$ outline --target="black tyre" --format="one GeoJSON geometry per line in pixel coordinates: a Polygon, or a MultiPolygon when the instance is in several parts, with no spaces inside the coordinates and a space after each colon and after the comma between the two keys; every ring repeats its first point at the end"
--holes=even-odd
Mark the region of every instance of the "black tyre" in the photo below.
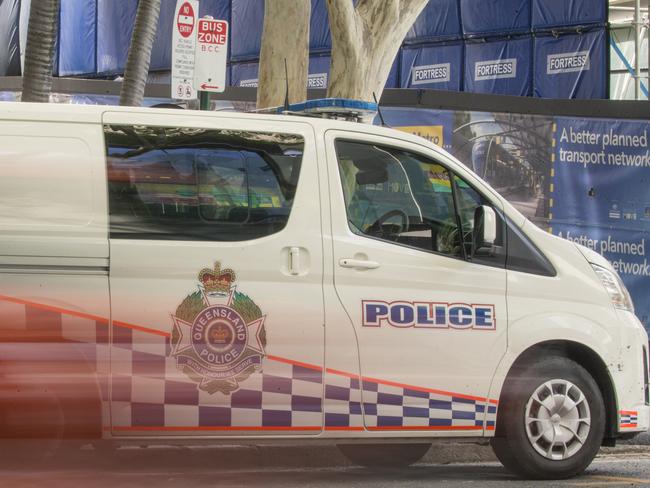
{"type": "Polygon", "coordinates": [[[491,442],[495,454],[507,469],[523,477],[534,479],[565,479],[581,473],[591,462],[596,455],[602,442],[605,426],[605,409],[602,395],[594,379],[582,366],[566,358],[551,356],[522,369],[508,384],[501,402],[498,420],[497,435],[491,442]]]}
{"type": "Polygon", "coordinates": [[[389,468],[402,467],[406,467],[419,461],[427,452],[432,444],[425,443],[417,443],[415,444],[343,444],[338,446],[341,452],[353,463],[361,466],[377,468],[382,467],[389,468]]]}

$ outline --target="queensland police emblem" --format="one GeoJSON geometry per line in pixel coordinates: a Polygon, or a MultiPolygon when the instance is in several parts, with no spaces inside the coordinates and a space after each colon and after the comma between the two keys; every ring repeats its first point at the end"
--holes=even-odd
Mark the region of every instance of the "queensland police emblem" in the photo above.
{"type": "Polygon", "coordinates": [[[262,360],[265,354],[266,338],[264,326],[264,317],[258,306],[246,295],[238,291],[235,286],[236,274],[232,269],[221,269],[221,264],[217,261],[213,268],[204,268],[198,275],[198,290],[188,295],[178,307],[172,316],[173,326],[171,341],[172,349],[171,354],[175,358],[178,369],[198,384],[198,388],[211,394],[218,392],[229,394],[239,389],[240,383],[256,372],[260,372],[262,368],[262,360]]]}

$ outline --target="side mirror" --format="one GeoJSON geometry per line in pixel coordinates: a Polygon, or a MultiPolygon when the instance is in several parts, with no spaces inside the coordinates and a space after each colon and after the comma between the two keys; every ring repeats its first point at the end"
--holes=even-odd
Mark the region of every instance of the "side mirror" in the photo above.
{"type": "Polygon", "coordinates": [[[472,248],[472,255],[491,255],[497,234],[497,221],[495,212],[490,206],[480,206],[476,208],[474,215],[474,224],[472,248]]]}

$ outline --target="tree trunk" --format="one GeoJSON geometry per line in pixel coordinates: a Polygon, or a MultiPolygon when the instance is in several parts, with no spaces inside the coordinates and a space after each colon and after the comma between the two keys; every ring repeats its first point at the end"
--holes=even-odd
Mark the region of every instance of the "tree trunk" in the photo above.
{"type": "Polygon", "coordinates": [[[355,8],[351,0],[327,0],[330,28],[332,35],[332,52],[327,96],[349,98],[369,101],[373,101],[373,92],[379,100],[389,75],[394,59],[405,36],[429,0],[358,0],[355,8]]]}
{"type": "Polygon", "coordinates": [[[309,41],[309,28],[311,8],[310,0],[265,0],[265,13],[259,69],[259,85],[257,95],[257,108],[264,108],[283,105],[288,86],[288,99],[289,103],[304,101],[307,96],[307,84],[309,41]],[[288,75],[285,75],[285,60],[288,75]]]}
{"type": "Polygon", "coordinates": [[[30,10],[23,77],[22,101],[29,102],[48,102],[52,86],[52,75],[54,60],[54,50],[56,37],[58,32],[60,0],[40,0],[32,2],[30,10]]]}
{"type": "Polygon", "coordinates": [[[160,10],[161,0],[139,0],[134,29],[130,44],[124,78],[120,95],[120,106],[140,106],[143,101],[145,88],[149,70],[152,49],[157,29],[160,10]]]}

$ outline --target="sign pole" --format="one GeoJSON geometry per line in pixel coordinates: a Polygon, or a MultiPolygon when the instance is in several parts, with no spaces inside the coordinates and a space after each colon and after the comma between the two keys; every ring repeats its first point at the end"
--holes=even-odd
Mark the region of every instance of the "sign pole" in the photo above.
{"type": "Polygon", "coordinates": [[[199,91],[200,106],[200,110],[204,111],[206,110],[210,110],[210,93],[206,91],[199,91]]]}

